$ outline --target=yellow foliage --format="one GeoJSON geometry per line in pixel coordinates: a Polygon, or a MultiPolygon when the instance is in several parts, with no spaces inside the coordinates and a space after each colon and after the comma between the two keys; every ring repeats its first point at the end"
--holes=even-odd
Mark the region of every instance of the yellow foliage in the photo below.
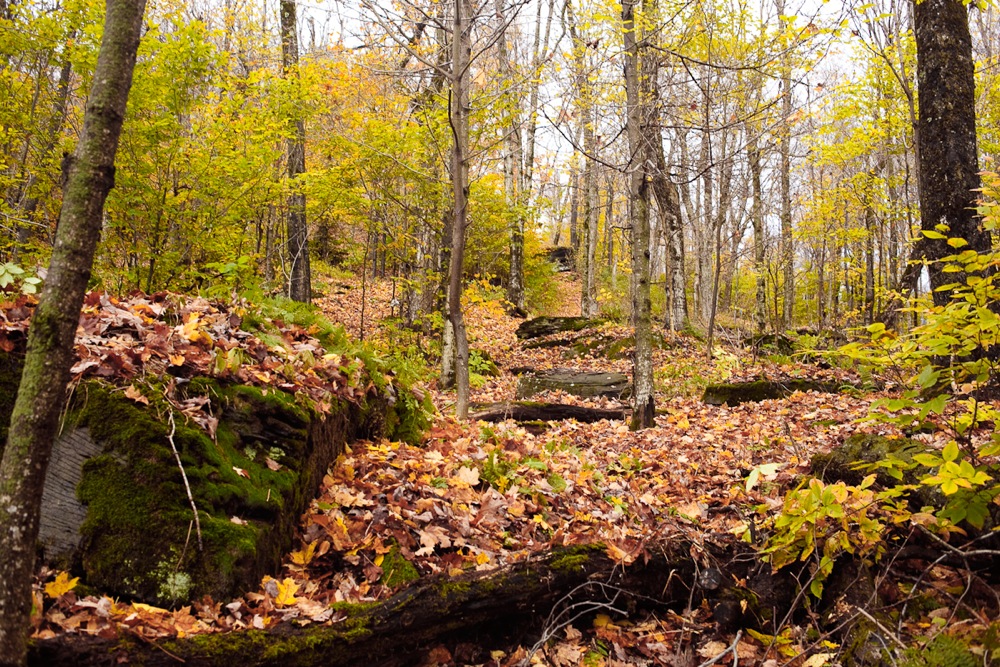
{"type": "Polygon", "coordinates": [[[51,598],[58,598],[72,590],[77,584],[80,578],[76,577],[70,579],[68,573],[64,571],[58,574],[55,580],[45,585],[44,589],[47,596],[51,598]]]}

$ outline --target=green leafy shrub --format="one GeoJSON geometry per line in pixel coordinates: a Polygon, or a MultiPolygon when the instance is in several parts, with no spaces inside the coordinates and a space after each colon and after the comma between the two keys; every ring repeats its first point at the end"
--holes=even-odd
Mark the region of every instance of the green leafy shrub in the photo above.
{"type": "MultiPolygon", "coordinates": [[[[980,398],[996,394],[1000,384],[1000,250],[981,253],[968,249],[964,238],[947,238],[947,227],[942,225],[936,230],[924,230],[925,237],[946,240],[956,253],[941,260],[944,272],[964,276],[964,280],[937,288],[951,296],[945,305],[936,305],[928,299],[912,300],[905,311],[916,313],[921,324],[901,335],[878,323],[868,326],[869,341],[843,346],[840,351],[846,357],[895,377],[905,388],[901,397],[878,400],[873,404],[871,418],[912,430],[938,430],[951,437],[940,456],[928,453],[914,458],[931,470],[920,483],[940,490],[947,500],[936,516],[948,525],[966,521],[977,529],[985,526],[991,505],[1000,492],[997,458],[1000,452],[1000,409],[980,398]]],[[[1000,180],[995,174],[984,177],[986,201],[980,208],[984,228],[994,233],[1000,225],[1000,180]]]]}

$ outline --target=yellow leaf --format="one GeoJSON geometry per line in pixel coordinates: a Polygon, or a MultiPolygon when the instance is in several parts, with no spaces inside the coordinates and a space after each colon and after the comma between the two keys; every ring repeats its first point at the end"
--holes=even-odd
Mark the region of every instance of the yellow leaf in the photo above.
{"type": "Polygon", "coordinates": [[[78,576],[70,579],[67,572],[60,572],[54,581],[45,585],[44,589],[46,595],[52,598],[57,598],[67,593],[73,589],[79,581],[78,576]]]}
{"type": "Polygon", "coordinates": [[[294,605],[297,601],[293,594],[299,589],[299,585],[291,578],[286,578],[281,582],[277,582],[278,594],[275,599],[275,603],[279,606],[287,606],[294,605]]]}
{"type": "Polygon", "coordinates": [[[609,615],[605,614],[597,614],[593,621],[593,626],[596,628],[602,628],[607,627],[611,623],[611,619],[609,615]]]}
{"type": "Polygon", "coordinates": [[[477,564],[482,565],[490,561],[490,557],[486,552],[480,552],[476,557],[477,564]]]}
{"type": "Polygon", "coordinates": [[[381,567],[381,566],[384,561],[385,555],[383,554],[378,554],[374,560],[374,563],[376,567],[381,567]]]}
{"type": "Polygon", "coordinates": [[[291,552],[290,556],[293,563],[300,566],[304,566],[310,563],[314,556],[316,546],[316,542],[311,542],[306,548],[299,551],[291,552]]]}
{"type": "Polygon", "coordinates": [[[166,614],[169,612],[167,610],[142,603],[133,602],[132,605],[133,609],[137,611],[150,613],[153,614],[166,614]]]}

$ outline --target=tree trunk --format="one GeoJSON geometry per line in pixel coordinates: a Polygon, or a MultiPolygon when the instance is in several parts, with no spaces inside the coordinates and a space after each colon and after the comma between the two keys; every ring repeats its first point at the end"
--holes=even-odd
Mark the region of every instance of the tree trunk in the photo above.
{"type": "MultiPolygon", "coordinates": [[[[982,252],[991,249],[990,234],[983,230],[976,209],[976,191],[980,186],[975,120],[975,84],[967,7],[957,0],[925,0],[915,6],[914,24],[917,53],[918,107],[918,142],[921,226],[924,231],[934,231],[938,225],[947,225],[944,236],[961,238],[968,242],[968,249],[982,252]]],[[[918,244],[924,258],[933,262],[928,267],[934,302],[942,306],[952,298],[947,291],[933,291],[944,284],[965,282],[964,273],[943,273],[939,260],[955,252],[944,239],[926,239],[918,244]]]]}
{"type": "Polygon", "coordinates": [[[569,180],[570,194],[570,212],[569,229],[570,245],[573,250],[574,256],[578,266],[579,250],[579,196],[580,182],[579,169],[574,159],[569,180]]]}
{"type": "MultiPolygon", "coordinates": [[[[783,56],[781,70],[781,84],[782,118],[779,130],[780,150],[779,154],[780,206],[780,221],[782,254],[781,259],[783,275],[783,310],[782,323],[785,328],[793,326],[795,296],[794,275],[794,251],[792,233],[792,218],[790,172],[792,96],[791,85],[791,67],[787,53],[783,56]]],[[[778,0],[778,14],[784,15],[784,0],[778,0]]]]}
{"type": "MultiPolygon", "coordinates": [[[[511,223],[509,245],[509,267],[507,289],[507,299],[520,312],[524,312],[524,245],[525,213],[523,165],[524,161],[520,112],[515,106],[509,112],[507,133],[505,137],[504,162],[504,185],[506,205],[513,211],[514,217],[511,223]]],[[[515,83],[515,74],[507,48],[505,32],[497,38],[498,55],[504,72],[505,84],[509,94],[515,83]]],[[[495,12],[500,26],[505,24],[501,0],[496,0],[495,5],[495,12]]],[[[536,35],[536,53],[538,48],[536,35]]],[[[534,95],[537,101],[537,91],[534,95]]]]}
{"type": "Polygon", "coordinates": [[[448,313],[455,341],[456,414],[459,419],[465,419],[468,414],[469,392],[469,352],[461,300],[463,288],[463,274],[466,238],[468,196],[469,192],[468,169],[470,96],[468,71],[471,55],[471,3],[467,0],[455,0],[452,45],[451,95],[450,118],[453,134],[452,169],[453,213],[448,298],[448,313]]]}
{"type": "Polygon", "coordinates": [[[754,234],[754,267],[756,275],[755,308],[755,321],[757,333],[762,333],[766,327],[767,298],[766,289],[766,247],[765,230],[763,214],[763,198],[761,176],[761,155],[756,134],[748,128],[748,141],[747,148],[749,165],[751,176],[752,199],[751,214],[751,222],[754,234]]]}
{"type": "MultiPolygon", "coordinates": [[[[287,141],[287,176],[292,193],[288,197],[286,218],[287,236],[287,255],[289,268],[288,285],[288,296],[293,300],[307,303],[311,301],[311,276],[308,245],[308,236],[305,212],[305,195],[297,178],[305,172],[305,135],[304,122],[300,116],[293,120],[293,135],[287,141]]],[[[280,0],[280,25],[282,45],[282,63],[284,76],[297,82],[299,77],[298,70],[299,58],[296,25],[296,7],[293,0],[280,0]]]]}
{"type": "Polygon", "coordinates": [[[0,608],[0,665],[19,665],[25,661],[28,619],[32,603],[31,590],[42,488],[74,358],[74,340],[101,228],[104,202],[114,183],[114,162],[134,69],[145,0],[108,0],[105,27],[85,114],[82,133],[68,171],[63,203],[49,270],[30,328],[23,373],[0,466],[0,608]]]}
{"type": "MultiPolygon", "coordinates": [[[[650,144],[651,140],[659,141],[659,129],[650,125],[650,110],[654,102],[656,67],[654,60],[645,56],[645,43],[640,50],[641,28],[635,23],[636,0],[625,0],[622,5],[625,60],[624,70],[627,107],[626,128],[630,157],[628,166],[632,247],[632,316],[636,342],[633,369],[634,395],[634,409],[631,424],[632,431],[654,426],[655,413],[652,353],[650,283],[650,170],[653,159],[650,144]]],[[[643,0],[643,15],[650,16],[650,0],[643,0]]]]}
{"type": "Polygon", "coordinates": [[[584,133],[585,170],[584,175],[584,214],[585,224],[584,233],[582,294],[581,299],[581,312],[584,317],[593,317],[597,315],[596,263],[596,254],[599,213],[599,195],[596,171],[596,164],[592,157],[596,149],[593,121],[588,112],[585,122],[584,133]]]}
{"type": "Polygon", "coordinates": [[[870,203],[866,203],[864,212],[866,233],[865,244],[864,313],[864,324],[871,324],[874,318],[875,296],[875,214],[870,203]]]}
{"type": "MultiPolygon", "coordinates": [[[[72,64],[68,56],[61,66],[51,120],[47,131],[46,142],[40,153],[41,160],[46,160],[52,153],[60,137],[65,122],[72,71],[72,64]]],[[[20,209],[25,221],[31,221],[39,204],[39,196],[29,193],[37,179],[36,174],[31,174],[24,188],[27,198],[20,209]]],[[[21,223],[17,228],[17,242],[14,247],[13,261],[17,262],[18,253],[25,248],[29,239],[30,231],[29,225],[21,223]]],[[[72,30],[69,34],[69,39],[75,39],[76,31],[72,30]]]]}
{"type": "Polygon", "coordinates": [[[587,56],[588,48],[576,22],[571,3],[567,0],[564,15],[573,48],[573,57],[577,104],[582,121],[584,172],[584,228],[582,252],[577,252],[578,266],[582,268],[581,311],[584,317],[594,317],[597,313],[596,269],[595,265],[599,214],[599,200],[595,158],[597,148],[594,128],[595,118],[593,91],[587,74],[587,56]]]}

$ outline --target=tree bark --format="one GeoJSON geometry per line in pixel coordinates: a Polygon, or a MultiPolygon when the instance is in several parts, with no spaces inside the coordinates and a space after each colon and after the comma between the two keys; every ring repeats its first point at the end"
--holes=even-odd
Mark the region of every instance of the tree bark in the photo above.
{"type": "Polygon", "coordinates": [[[756,275],[755,306],[755,323],[757,332],[762,333],[766,327],[767,300],[766,285],[766,247],[765,230],[763,214],[763,197],[761,177],[761,154],[756,134],[748,128],[748,140],[747,149],[749,165],[751,176],[752,200],[751,211],[751,222],[754,234],[754,267],[756,275]]]}
{"type": "MultiPolygon", "coordinates": [[[[311,275],[308,244],[308,235],[305,211],[305,196],[297,179],[305,170],[305,132],[303,119],[297,116],[293,121],[293,135],[287,141],[287,176],[292,193],[288,196],[286,217],[287,237],[287,255],[289,268],[288,295],[293,300],[307,303],[311,301],[311,275]]],[[[282,44],[282,64],[284,77],[298,82],[299,54],[296,25],[296,7],[293,0],[280,0],[280,25],[282,44]]]]}
{"type": "Polygon", "coordinates": [[[134,69],[145,0],[108,0],[105,27],[85,114],[82,133],[68,171],[64,198],[49,270],[30,328],[23,372],[0,468],[0,586],[0,665],[19,665],[25,661],[28,620],[32,602],[31,590],[42,488],[74,358],[74,340],[101,228],[104,202],[114,183],[114,162],[134,69]]]}
{"type": "Polygon", "coordinates": [[[653,194],[656,200],[662,232],[665,240],[665,270],[664,279],[666,296],[665,315],[665,324],[673,331],[679,331],[687,325],[688,309],[685,288],[683,232],[680,197],[677,186],[671,181],[667,168],[660,131],[660,117],[658,105],[651,109],[650,149],[655,160],[655,172],[652,182],[653,194]]]}
{"type": "MultiPolygon", "coordinates": [[[[645,36],[636,21],[635,12],[637,0],[625,0],[622,5],[625,61],[624,70],[627,108],[626,127],[630,156],[628,168],[632,243],[632,316],[635,335],[635,354],[633,366],[634,408],[631,424],[632,431],[654,426],[655,411],[653,379],[651,323],[650,278],[650,172],[653,162],[650,144],[652,140],[659,141],[658,128],[650,126],[650,108],[653,102],[656,73],[655,61],[645,56],[645,36]]],[[[643,13],[648,14],[650,10],[647,0],[643,0],[643,13]]]]}
{"type": "MultiPolygon", "coordinates": [[[[507,299],[520,313],[524,311],[525,288],[524,283],[524,235],[525,227],[524,174],[524,159],[522,137],[522,122],[519,109],[513,106],[507,110],[507,131],[504,141],[504,181],[505,203],[513,212],[510,229],[509,248],[509,267],[507,289],[507,299]]],[[[497,38],[498,56],[504,73],[505,85],[509,95],[515,84],[515,71],[508,52],[506,40],[507,36],[505,32],[497,38]]],[[[495,12],[499,24],[504,25],[502,0],[495,0],[495,12]]],[[[538,49],[536,36],[536,55],[538,49]]],[[[535,98],[537,104],[537,92],[535,98]]]]}
{"type": "MultiPolygon", "coordinates": [[[[948,226],[945,236],[961,238],[968,242],[968,249],[983,252],[991,248],[990,234],[983,230],[976,209],[976,191],[980,186],[975,120],[975,82],[967,7],[957,0],[925,0],[915,5],[914,25],[917,54],[918,105],[919,111],[917,139],[918,144],[921,222],[923,231],[933,231],[939,224],[948,226]]],[[[964,273],[942,273],[941,259],[955,252],[945,239],[927,239],[918,244],[924,258],[933,262],[928,266],[934,301],[938,305],[945,305],[951,298],[947,291],[935,291],[942,285],[965,282],[964,273]]]]}
{"type": "Polygon", "coordinates": [[[468,71],[471,57],[471,3],[467,0],[455,0],[452,39],[451,97],[450,118],[453,135],[453,144],[451,172],[453,196],[453,214],[449,273],[448,312],[455,343],[456,416],[460,419],[467,419],[469,398],[469,351],[461,300],[463,288],[463,275],[466,238],[468,197],[469,193],[468,169],[470,96],[468,71]]]}
{"type": "MultiPolygon", "coordinates": [[[[793,326],[795,296],[794,275],[794,250],[792,232],[792,219],[790,173],[792,97],[791,84],[791,66],[787,52],[782,58],[781,71],[781,110],[782,118],[779,130],[780,149],[779,153],[780,221],[782,254],[781,258],[783,277],[783,310],[782,323],[785,328],[793,326]]],[[[779,17],[784,14],[784,0],[778,0],[778,9],[779,17]]]]}

